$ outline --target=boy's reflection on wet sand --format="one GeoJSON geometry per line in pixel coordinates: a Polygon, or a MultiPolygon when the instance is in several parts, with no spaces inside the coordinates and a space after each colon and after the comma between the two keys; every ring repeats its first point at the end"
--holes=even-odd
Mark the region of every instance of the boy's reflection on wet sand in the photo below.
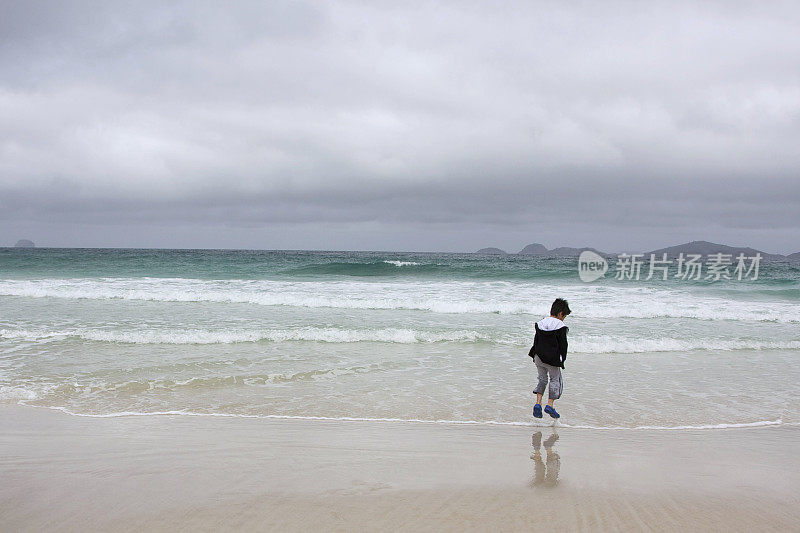
{"type": "Polygon", "coordinates": [[[552,433],[547,439],[542,442],[542,431],[535,432],[532,437],[532,444],[534,451],[530,458],[534,461],[534,476],[528,485],[531,487],[539,487],[554,488],[558,483],[558,479],[560,468],[560,456],[552,449],[559,437],[554,427],[552,433]],[[540,450],[543,445],[545,449],[545,459],[543,461],[540,450]]]}

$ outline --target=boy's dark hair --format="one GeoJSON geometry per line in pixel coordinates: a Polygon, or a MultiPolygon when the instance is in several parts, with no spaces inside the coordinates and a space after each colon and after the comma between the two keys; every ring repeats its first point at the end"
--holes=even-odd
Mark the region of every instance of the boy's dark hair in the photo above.
{"type": "Polygon", "coordinates": [[[567,301],[561,298],[557,298],[553,303],[551,307],[550,313],[553,317],[561,313],[565,316],[569,315],[571,312],[568,305],[567,301]]]}

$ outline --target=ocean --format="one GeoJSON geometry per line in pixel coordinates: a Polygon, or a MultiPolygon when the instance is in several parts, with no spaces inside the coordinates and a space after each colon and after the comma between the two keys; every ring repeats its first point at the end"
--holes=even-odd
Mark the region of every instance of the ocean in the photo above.
{"type": "Polygon", "coordinates": [[[565,321],[570,328],[563,398],[557,402],[561,426],[609,429],[664,428],[713,428],[800,423],[800,265],[784,262],[762,262],[758,279],[682,280],[669,271],[669,279],[616,279],[613,270],[590,284],[579,279],[576,259],[442,253],[0,248],[0,402],[59,410],[77,416],[141,416],[165,414],[350,420],[355,419],[475,424],[553,424],[531,416],[535,370],[529,355],[534,322],[547,315],[553,298],[566,297],[573,312],[565,321]]]}

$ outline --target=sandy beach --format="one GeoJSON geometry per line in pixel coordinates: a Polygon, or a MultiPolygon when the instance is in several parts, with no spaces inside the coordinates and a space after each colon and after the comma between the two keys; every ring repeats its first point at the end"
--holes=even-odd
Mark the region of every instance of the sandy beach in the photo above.
{"type": "Polygon", "coordinates": [[[0,515],[3,531],[154,530],[442,530],[515,530],[556,526],[572,530],[793,530],[800,521],[800,467],[796,454],[800,433],[798,426],[703,430],[588,430],[564,428],[302,420],[182,416],[78,417],[47,409],[4,406],[0,412],[0,515]]]}

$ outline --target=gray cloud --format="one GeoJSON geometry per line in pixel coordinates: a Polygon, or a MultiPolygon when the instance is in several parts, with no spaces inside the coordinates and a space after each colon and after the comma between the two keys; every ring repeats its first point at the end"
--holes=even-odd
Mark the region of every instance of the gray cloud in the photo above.
{"type": "Polygon", "coordinates": [[[211,226],[226,237],[277,225],[296,238],[297,248],[313,245],[311,225],[335,235],[330,247],[360,248],[359,231],[402,247],[415,232],[422,248],[468,249],[491,244],[477,239],[536,238],[535,229],[558,222],[551,245],[604,243],[611,248],[668,244],[690,238],[753,239],[745,243],[786,252],[800,247],[784,237],[799,229],[800,70],[799,8],[794,3],[673,3],[666,5],[523,2],[382,3],[330,2],[211,3],[1,2],[0,21],[0,229],[49,232],[71,245],[77,232],[54,231],[50,224],[89,228],[98,245],[127,245],[125,234],[144,241],[146,227],[188,227],[180,236],[196,245],[217,246],[211,226]],[[453,236],[452,226],[469,228],[474,239],[453,236]]]}

